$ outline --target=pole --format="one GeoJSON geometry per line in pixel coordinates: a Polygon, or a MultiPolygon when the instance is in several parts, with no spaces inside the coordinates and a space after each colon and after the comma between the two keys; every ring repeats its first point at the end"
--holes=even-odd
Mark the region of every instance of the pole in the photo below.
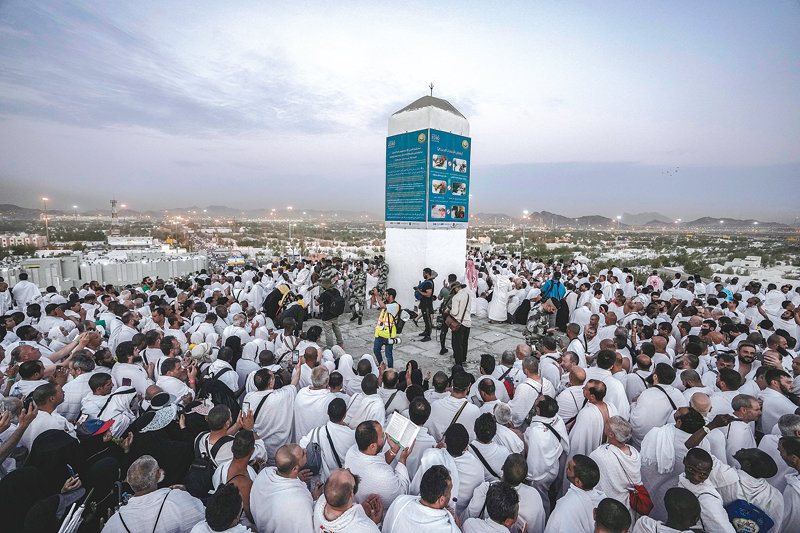
{"type": "Polygon", "coordinates": [[[50,244],[49,237],[49,223],[47,207],[47,198],[43,198],[44,208],[45,221],[46,233],[46,241],[48,248],[50,244]]]}

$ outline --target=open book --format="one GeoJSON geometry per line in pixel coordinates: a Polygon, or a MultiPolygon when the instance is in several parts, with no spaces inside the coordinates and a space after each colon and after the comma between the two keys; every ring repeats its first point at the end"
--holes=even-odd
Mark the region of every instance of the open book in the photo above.
{"type": "Polygon", "coordinates": [[[412,422],[406,417],[397,412],[393,412],[385,429],[385,434],[403,448],[411,447],[420,429],[417,425],[412,422]]]}

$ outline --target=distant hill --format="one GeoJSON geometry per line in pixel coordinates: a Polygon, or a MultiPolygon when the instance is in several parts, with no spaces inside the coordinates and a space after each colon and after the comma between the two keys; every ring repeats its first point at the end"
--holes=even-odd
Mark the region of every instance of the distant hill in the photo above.
{"type": "MultiPolygon", "coordinates": [[[[44,209],[33,209],[21,207],[13,204],[0,204],[0,217],[19,220],[37,220],[44,209]]],[[[63,214],[62,211],[56,210],[48,210],[48,213],[54,216],[63,214]]]]}
{"type": "Polygon", "coordinates": [[[673,223],[674,219],[666,216],[657,212],[649,212],[634,214],[626,213],[622,213],[622,222],[631,226],[646,226],[652,222],[663,223],[673,223]]]}
{"type": "Polygon", "coordinates": [[[747,219],[743,220],[730,218],[723,218],[701,217],[701,218],[680,224],[683,226],[701,228],[699,227],[731,228],[735,228],[739,229],[752,227],[756,225],[761,227],[780,228],[788,228],[789,225],[775,222],[767,222],[757,221],[753,219],[747,219]]]}

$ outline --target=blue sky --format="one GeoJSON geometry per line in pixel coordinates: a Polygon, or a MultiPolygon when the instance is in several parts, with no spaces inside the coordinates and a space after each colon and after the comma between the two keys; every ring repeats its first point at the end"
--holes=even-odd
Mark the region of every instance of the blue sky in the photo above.
{"type": "Polygon", "coordinates": [[[741,2],[524,2],[439,2],[435,3],[323,2],[32,2],[0,1],[0,183],[5,201],[34,206],[39,196],[50,196],[54,207],[105,207],[111,194],[137,209],[216,204],[253,208],[291,205],[382,211],[386,122],[391,113],[424,94],[432,80],[436,95],[452,102],[470,121],[473,140],[472,211],[547,210],[572,215],[652,211],[683,219],[704,215],[791,221],[800,212],[800,3],[793,1],[741,2]]]}

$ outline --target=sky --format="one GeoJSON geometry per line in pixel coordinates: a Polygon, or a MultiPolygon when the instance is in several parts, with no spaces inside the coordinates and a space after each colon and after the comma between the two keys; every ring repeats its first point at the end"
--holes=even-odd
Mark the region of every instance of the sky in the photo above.
{"type": "Polygon", "coordinates": [[[471,212],[551,211],[569,216],[654,211],[685,220],[704,215],[792,222],[800,213],[800,13],[799,1],[547,2],[335,2],[176,1],[98,2],[0,0],[0,202],[36,208],[47,195],[51,209],[106,208],[112,195],[135,210],[221,205],[245,209],[291,205],[311,209],[349,209],[382,214],[388,116],[427,93],[432,81],[435,96],[448,100],[469,119],[472,141],[471,212]]]}

